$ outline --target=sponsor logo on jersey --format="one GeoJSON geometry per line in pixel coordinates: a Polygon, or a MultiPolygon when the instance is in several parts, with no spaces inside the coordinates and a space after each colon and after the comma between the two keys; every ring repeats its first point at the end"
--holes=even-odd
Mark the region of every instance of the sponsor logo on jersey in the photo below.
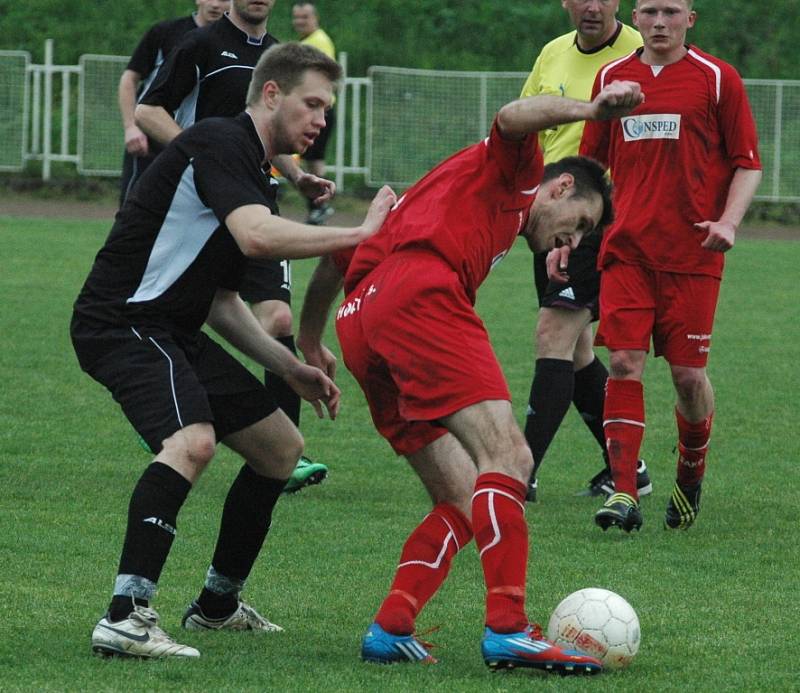
{"type": "Polygon", "coordinates": [[[625,141],[633,141],[651,139],[680,139],[681,114],[651,114],[649,115],[630,116],[621,119],[622,128],[625,141]]]}
{"type": "Polygon", "coordinates": [[[710,340],[712,336],[711,334],[690,334],[692,333],[686,335],[687,339],[697,341],[703,341],[710,340]]]}
{"type": "Polygon", "coordinates": [[[238,56],[235,53],[227,51],[221,51],[221,56],[230,58],[238,60],[238,56]]]}

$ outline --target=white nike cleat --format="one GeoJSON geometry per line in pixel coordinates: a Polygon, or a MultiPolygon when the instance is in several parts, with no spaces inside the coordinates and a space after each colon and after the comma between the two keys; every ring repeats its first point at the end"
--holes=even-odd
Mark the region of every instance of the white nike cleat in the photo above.
{"type": "Polygon", "coordinates": [[[240,600],[237,609],[229,616],[218,619],[212,619],[205,616],[197,602],[192,603],[182,618],[182,627],[191,630],[225,630],[271,632],[281,632],[285,630],[280,626],[271,622],[246,603],[240,600]]]}
{"type": "Polygon", "coordinates": [[[134,604],[134,610],[127,618],[117,622],[111,622],[106,615],[97,623],[92,634],[92,651],[103,656],[111,656],[145,658],[190,657],[200,657],[199,651],[189,646],[177,643],[164,631],[158,626],[159,616],[153,609],[134,604]]]}

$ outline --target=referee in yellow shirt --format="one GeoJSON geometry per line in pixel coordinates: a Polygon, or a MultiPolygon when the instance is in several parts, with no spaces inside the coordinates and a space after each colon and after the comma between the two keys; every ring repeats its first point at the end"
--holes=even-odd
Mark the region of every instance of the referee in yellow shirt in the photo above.
{"type": "MultiPolygon", "coordinates": [[[[549,282],[544,262],[546,254],[534,256],[534,272],[539,304],[536,338],[537,357],[529,401],[525,432],[535,463],[528,494],[528,501],[536,501],[538,471],[546,451],[572,402],[601,447],[607,465],[589,483],[584,495],[607,495],[613,492],[613,482],[608,468],[603,425],[604,388],[608,373],[605,366],[594,354],[591,322],[598,318],[599,278],[596,262],[600,239],[590,235],[569,256],[567,284],[549,282]]],[[[620,0],[560,0],[576,29],[545,44],[535,63],[520,96],[551,94],[589,101],[596,72],[604,65],[641,47],[642,39],[638,31],[616,19],[620,0]]],[[[545,164],[577,154],[583,130],[583,121],[547,129],[539,134],[545,164]]],[[[640,496],[652,491],[645,464],[640,461],[638,483],[640,496]]]]}
{"type": "MultiPolygon", "coordinates": [[[[292,21],[294,30],[298,35],[301,43],[310,45],[335,60],[336,56],[334,44],[328,35],[319,25],[319,17],[315,6],[312,2],[296,3],[292,10],[292,21]]],[[[308,172],[323,178],[325,174],[325,151],[328,140],[335,127],[335,112],[332,107],[326,114],[326,126],[320,133],[313,145],[306,150],[302,157],[306,165],[308,172]]],[[[322,225],[333,212],[333,208],[328,203],[316,208],[309,199],[308,206],[309,212],[306,223],[314,225],[322,225]]]]}

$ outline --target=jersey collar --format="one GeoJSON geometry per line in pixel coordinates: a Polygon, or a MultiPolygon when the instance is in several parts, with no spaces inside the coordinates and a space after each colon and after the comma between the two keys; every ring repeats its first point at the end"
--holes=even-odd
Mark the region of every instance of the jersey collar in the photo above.
{"type": "Polygon", "coordinates": [[[265,164],[269,163],[267,148],[259,133],[251,114],[246,110],[236,117],[236,119],[243,124],[245,128],[249,133],[253,141],[260,149],[262,153],[261,161],[265,164]]]}
{"type": "Polygon", "coordinates": [[[599,52],[607,47],[613,46],[620,34],[623,26],[621,22],[617,19],[616,24],[616,29],[607,41],[589,50],[582,49],[578,43],[577,39],[578,35],[576,30],[574,42],[575,46],[579,53],[587,55],[591,55],[599,52]]]}
{"type": "Polygon", "coordinates": [[[228,23],[229,27],[240,35],[244,43],[258,46],[262,45],[265,39],[268,34],[265,27],[264,33],[260,36],[256,38],[252,37],[233,23],[229,16],[228,11],[222,16],[228,23]]]}

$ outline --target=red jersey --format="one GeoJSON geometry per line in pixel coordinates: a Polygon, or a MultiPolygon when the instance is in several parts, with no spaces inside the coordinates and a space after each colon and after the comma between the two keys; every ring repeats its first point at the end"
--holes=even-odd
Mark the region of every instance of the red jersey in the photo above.
{"type": "Polygon", "coordinates": [[[506,255],[527,220],[530,207],[543,174],[543,163],[536,132],[521,140],[507,140],[502,137],[495,121],[489,136],[484,141],[460,151],[437,166],[401,196],[379,231],[358,246],[345,277],[345,293],[349,292],[388,255],[405,250],[429,250],[438,255],[455,271],[474,305],[476,291],[494,265],[506,255]]]}
{"type": "Polygon", "coordinates": [[[605,231],[598,260],[600,269],[618,260],[662,271],[721,276],[725,254],[701,248],[706,232],[693,228],[695,222],[718,220],[723,213],[732,176],[737,168],[760,169],[756,129],[742,80],[732,66],[691,46],[686,56],[674,64],[658,67],[644,64],[639,57],[641,51],[606,65],[596,75],[593,97],[606,85],[618,79],[639,82],[646,99],[630,116],[610,121],[586,122],[579,153],[595,158],[610,168],[614,185],[615,222],[605,231]]]}

